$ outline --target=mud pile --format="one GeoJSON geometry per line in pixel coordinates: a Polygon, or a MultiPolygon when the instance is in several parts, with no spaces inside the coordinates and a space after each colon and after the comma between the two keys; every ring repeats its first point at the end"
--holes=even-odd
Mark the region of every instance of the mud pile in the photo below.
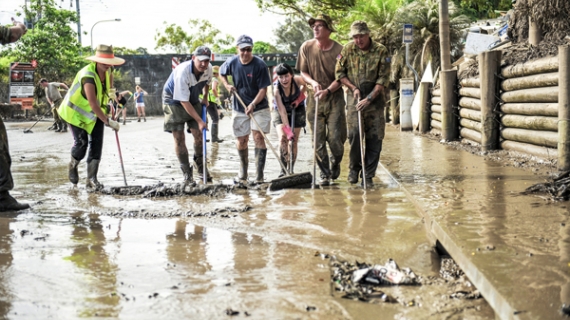
{"type": "Polygon", "coordinates": [[[570,171],[568,171],[555,176],[549,182],[536,184],[529,187],[522,193],[526,195],[533,194],[551,201],[565,201],[569,200],[570,196],[570,171]]]}
{"type": "MultiPolygon", "coordinates": [[[[331,284],[335,291],[342,293],[342,298],[371,303],[397,303],[407,306],[419,306],[415,299],[408,299],[404,297],[394,296],[389,293],[390,287],[397,285],[420,286],[447,286],[447,293],[446,298],[455,299],[477,299],[482,298],[479,292],[466,277],[463,272],[451,258],[442,258],[439,276],[426,276],[416,275],[410,268],[399,268],[395,261],[390,258],[385,265],[373,265],[366,263],[361,263],[357,261],[353,264],[347,261],[340,260],[333,256],[330,260],[331,276],[331,284]]],[[[328,254],[323,256],[328,259],[328,254]]]]}
{"type": "Polygon", "coordinates": [[[159,183],[154,185],[142,186],[117,187],[105,188],[99,191],[100,193],[108,195],[115,195],[132,196],[141,195],[146,198],[183,196],[191,196],[204,195],[210,197],[215,197],[224,196],[228,193],[232,192],[237,188],[248,188],[243,186],[237,185],[212,184],[204,185],[186,186],[182,184],[166,185],[163,183],[159,183]]]}
{"type": "Polygon", "coordinates": [[[124,211],[120,210],[108,212],[99,212],[99,214],[107,216],[122,218],[160,218],[183,217],[202,217],[209,218],[213,217],[230,218],[234,218],[239,216],[238,213],[247,212],[253,208],[249,206],[239,206],[235,207],[225,207],[208,210],[198,210],[200,209],[184,211],[158,212],[151,212],[146,210],[134,211],[124,211]]]}

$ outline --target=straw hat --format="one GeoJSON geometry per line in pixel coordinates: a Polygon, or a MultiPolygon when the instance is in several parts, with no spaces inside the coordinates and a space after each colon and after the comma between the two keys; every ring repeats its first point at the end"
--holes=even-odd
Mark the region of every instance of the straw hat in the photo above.
{"type": "Polygon", "coordinates": [[[124,59],[120,58],[114,56],[113,47],[108,45],[98,45],[96,49],[95,55],[85,58],[85,59],[100,63],[111,65],[122,65],[125,61],[124,59]]]}

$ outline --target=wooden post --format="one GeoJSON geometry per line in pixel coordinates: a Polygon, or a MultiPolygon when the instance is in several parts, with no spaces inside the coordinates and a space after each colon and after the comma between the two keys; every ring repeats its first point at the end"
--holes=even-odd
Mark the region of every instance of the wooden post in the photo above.
{"type": "Polygon", "coordinates": [[[498,100],[500,87],[500,83],[498,76],[501,71],[500,65],[501,63],[501,51],[486,51],[479,54],[479,64],[481,100],[481,122],[482,126],[481,137],[481,142],[482,150],[486,151],[499,149],[500,135],[500,125],[499,113],[495,111],[498,105],[498,100]]]}
{"type": "Polygon", "coordinates": [[[392,124],[396,125],[400,123],[400,111],[398,105],[399,95],[397,90],[391,89],[390,92],[390,104],[391,118],[392,124]]]}
{"type": "Polygon", "coordinates": [[[457,80],[457,70],[442,70],[440,73],[441,93],[442,111],[442,138],[448,141],[457,140],[459,136],[459,124],[457,108],[458,107],[457,100],[457,90],[456,86],[457,80]]]}
{"type": "Polygon", "coordinates": [[[419,125],[419,129],[420,133],[425,133],[429,131],[431,126],[430,127],[431,119],[431,110],[429,101],[430,93],[429,94],[430,82],[421,82],[419,89],[418,94],[420,94],[419,100],[420,112],[419,125]]]}
{"type": "Polygon", "coordinates": [[[536,46],[541,42],[542,38],[542,32],[538,25],[534,22],[532,20],[530,16],[529,17],[529,43],[534,46],[536,46]]]}
{"type": "Polygon", "coordinates": [[[559,78],[558,119],[558,169],[562,171],[570,170],[570,100],[570,50],[568,46],[559,46],[559,78]]]}

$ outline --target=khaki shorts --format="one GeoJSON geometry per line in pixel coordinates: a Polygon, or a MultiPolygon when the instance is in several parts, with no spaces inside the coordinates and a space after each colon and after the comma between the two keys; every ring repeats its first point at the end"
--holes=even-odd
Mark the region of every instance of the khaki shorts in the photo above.
{"type": "MultiPolygon", "coordinates": [[[[188,128],[199,129],[198,123],[188,113],[181,105],[175,105],[163,104],[164,120],[164,131],[168,132],[177,131],[183,131],[185,128],[185,124],[187,124],[188,128]]],[[[193,104],[194,110],[199,114],[197,115],[202,115],[202,107],[199,103],[194,105],[193,104]]]]}
{"type": "Polygon", "coordinates": [[[261,130],[250,120],[249,116],[244,113],[239,112],[235,110],[232,110],[232,117],[233,133],[235,137],[241,137],[249,135],[251,132],[251,130],[262,131],[265,133],[270,133],[271,118],[271,114],[269,108],[266,108],[253,113],[253,116],[261,128],[261,130]]]}

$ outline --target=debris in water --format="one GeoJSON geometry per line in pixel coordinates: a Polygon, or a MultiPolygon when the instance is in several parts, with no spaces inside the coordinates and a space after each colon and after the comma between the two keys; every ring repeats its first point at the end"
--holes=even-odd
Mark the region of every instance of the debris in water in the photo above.
{"type": "Polygon", "coordinates": [[[232,316],[236,316],[241,312],[233,310],[230,308],[229,308],[225,310],[226,315],[232,316]]]}
{"type": "Polygon", "coordinates": [[[521,193],[526,195],[530,194],[538,194],[545,195],[547,200],[558,201],[565,201],[569,200],[570,196],[570,171],[566,171],[552,178],[551,181],[544,183],[539,183],[531,186],[526,189],[521,193]]]}

